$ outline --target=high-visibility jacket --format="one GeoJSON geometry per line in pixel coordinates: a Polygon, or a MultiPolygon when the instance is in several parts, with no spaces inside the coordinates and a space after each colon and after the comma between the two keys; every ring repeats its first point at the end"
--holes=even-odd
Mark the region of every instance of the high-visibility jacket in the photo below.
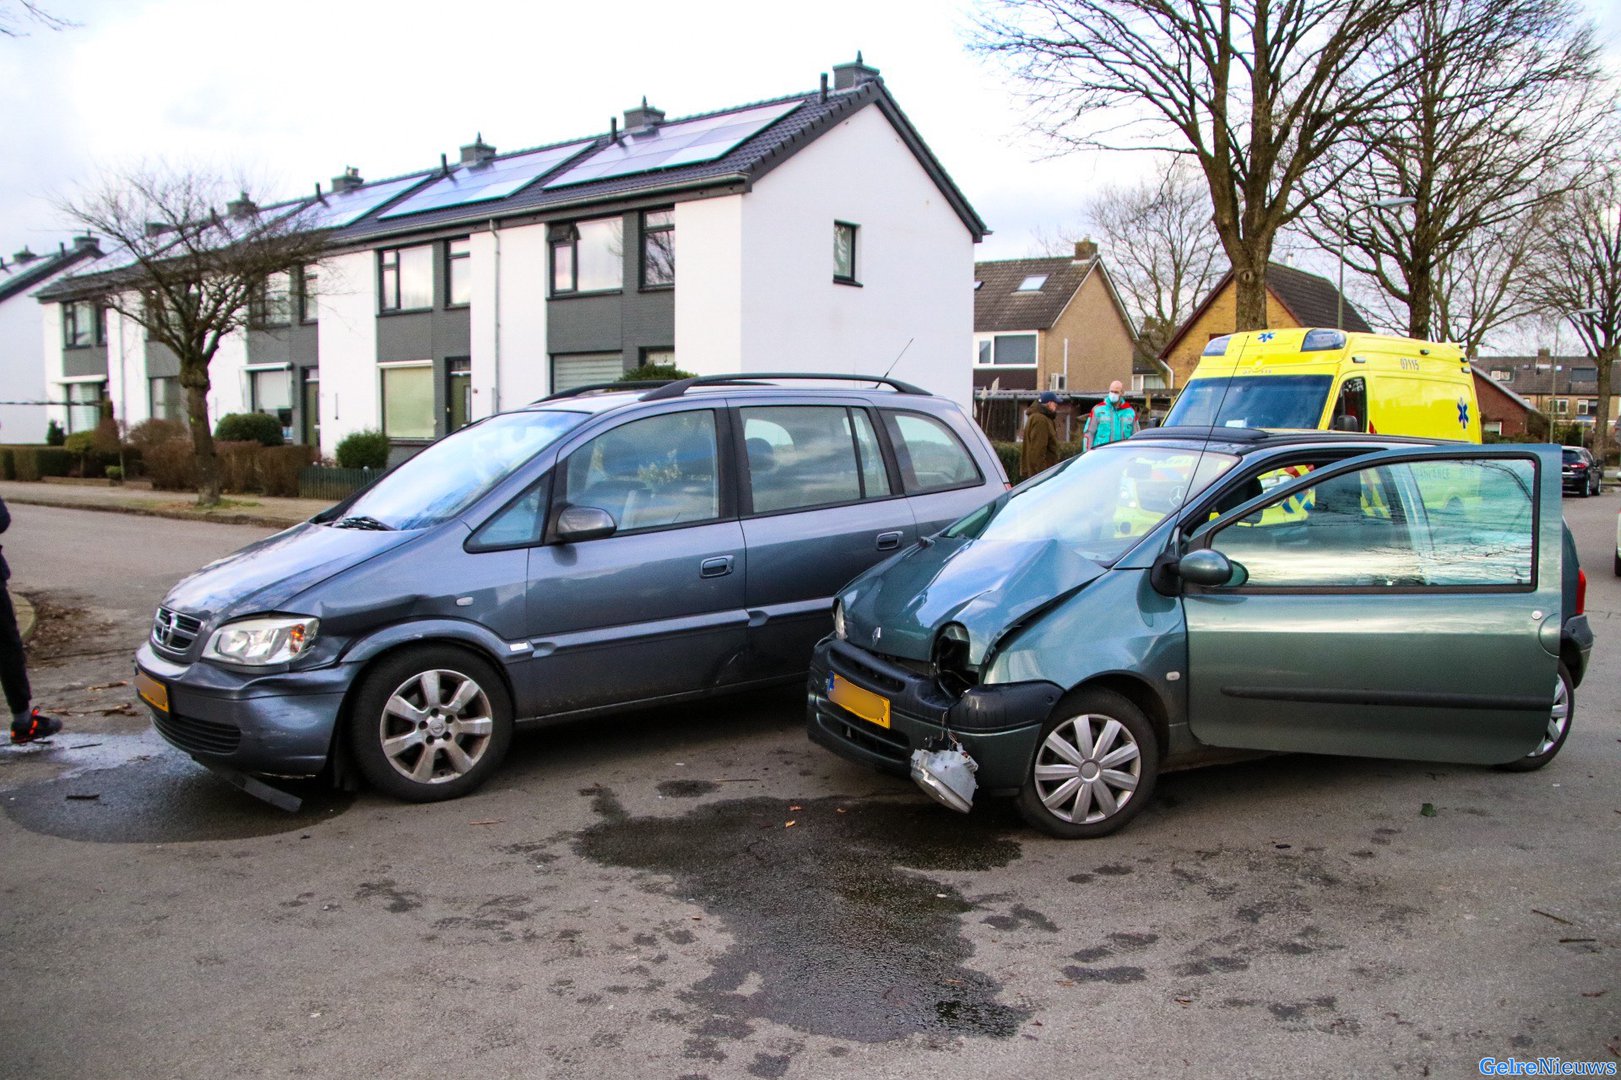
{"type": "Polygon", "coordinates": [[[1089,449],[1126,439],[1136,432],[1136,415],[1134,407],[1123,400],[1117,405],[1112,405],[1106,400],[1093,407],[1088,420],[1085,435],[1086,445],[1089,449]]]}

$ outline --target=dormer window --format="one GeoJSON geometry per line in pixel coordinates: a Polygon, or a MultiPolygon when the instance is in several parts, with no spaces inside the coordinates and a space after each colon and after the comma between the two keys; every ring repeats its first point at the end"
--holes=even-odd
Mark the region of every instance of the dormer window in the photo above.
{"type": "Polygon", "coordinates": [[[973,284],[973,289],[976,293],[982,288],[983,282],[982,280],[975,280],[973,284]]]}
{"type": "Polygon", "coordinates": [[[1039,292],[1043,287],[1049,275],[1043,274],[1025,276],[1015,292],[1039,292]]]}

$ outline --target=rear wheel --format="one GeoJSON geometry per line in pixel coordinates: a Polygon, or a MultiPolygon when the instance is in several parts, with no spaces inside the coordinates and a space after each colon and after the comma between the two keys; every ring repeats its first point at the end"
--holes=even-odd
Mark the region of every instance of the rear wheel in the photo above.
{"type": "Polygon", "coordinates": [[[1524,757],[1496,767],[1504,771],[1522,772],[1533,771],[1544,766],[1558,754],[1568,736],[1575,708],[1574,691],[1570,674],[1565,665],[1560,663],[1548,723],[1541,741],[1524,757]]]}
{"type": "Polygon", "coordinates": [[[512,705],[504,684],[492,665],[472,653],[449,646],[425,646],[404,651],[381,663],[366,676],[349,719],[351,744],[357,764],[372,786],[397,798],[413,802],[439,801],[466,795],[487,781],[506,753],[512,737],[512,705]]]}
{"type": "Polygon", "coordinates": [[[1027,823],[1058,838],[1098,838],[1120,829],[1136,815],[1151,796],[1157,778],[1159,751],[1156,737],[1146,717],[1128,699],[1111,691],[1095,689],[1068,695],[1045,725],[1016,804],[1027,823]]]}

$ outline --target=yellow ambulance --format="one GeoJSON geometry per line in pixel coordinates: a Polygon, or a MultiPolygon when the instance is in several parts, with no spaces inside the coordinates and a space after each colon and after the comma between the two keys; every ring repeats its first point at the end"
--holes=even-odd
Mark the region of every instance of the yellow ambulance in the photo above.
{"type": "Polygon", "coordinates": [[[1212,339],[1165,420],[1165,426],[1238,427],[1277,429],[1317,429],[1411,436],[1481,443],[1481,420],[1470,366],[1459,345],[1316,327],[1240,332],[1212,339]]]}

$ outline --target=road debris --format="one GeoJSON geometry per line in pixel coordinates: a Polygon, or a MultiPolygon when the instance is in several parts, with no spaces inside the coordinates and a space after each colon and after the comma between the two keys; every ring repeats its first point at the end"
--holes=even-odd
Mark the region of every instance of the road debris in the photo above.
{"type": "Polygon", "coordinates": [[[1540,915],[1553,920],[1563,925],[1575,925],[1573,922],[1551,913],[1540,909],[1529,909],[1532,913],[1540,915]]]}

